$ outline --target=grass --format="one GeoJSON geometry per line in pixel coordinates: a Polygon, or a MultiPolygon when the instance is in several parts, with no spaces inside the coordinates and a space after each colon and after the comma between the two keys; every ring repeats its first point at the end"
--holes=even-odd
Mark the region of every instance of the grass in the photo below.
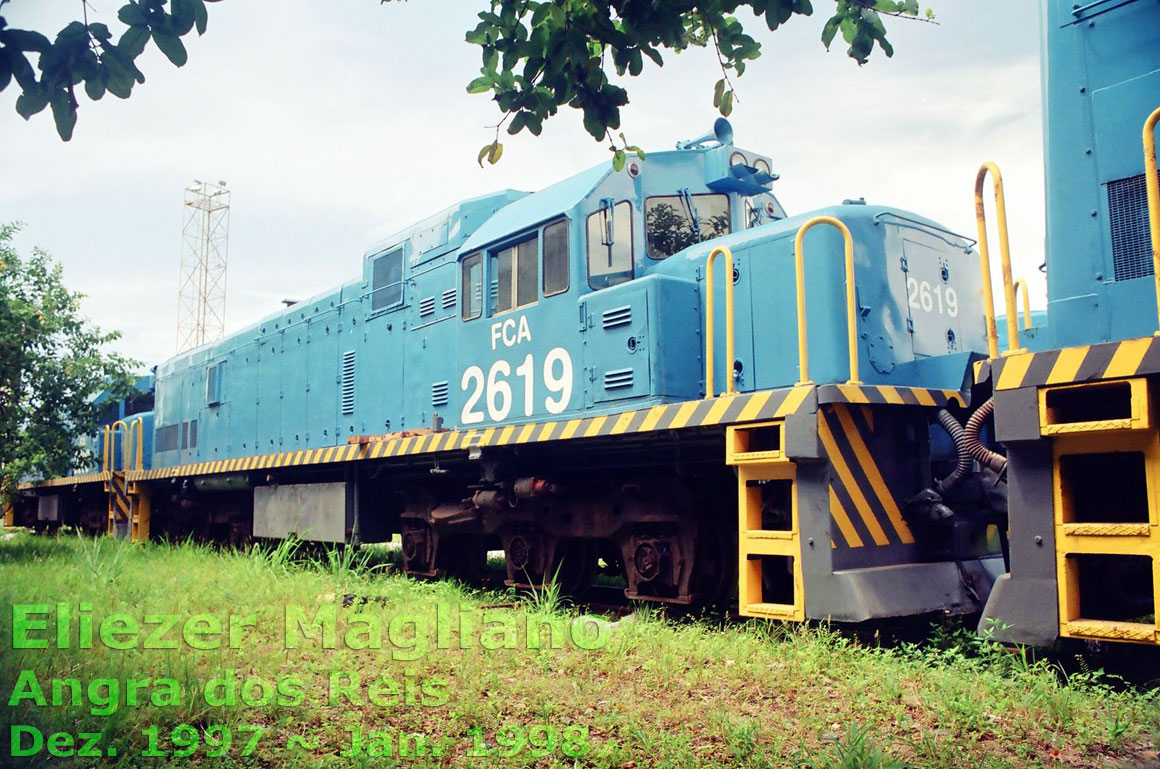
{"type": "MultiPolygon", "coordinates": [[[[1049,662],[955,628],[937,630],[923,644],[867,645],[828,628],[705,619],[675,622],[648,608],[625,618],[579,623],[581,643],[551,649],[550,638],[579,615],[550,583],[534,599],[477,590],[454,583],[413,581],[398,574],[386,550],[310,550],[296,541],[242,552],[219,551],[193,542],[137,545],[65,535],[42,539],[22,533],[0,545],[0,679],[5,697],[0,766],[24,760],[29,766],[254,766],[353,767],[376,766],[793,767],[797,769],[887,769],[891,767],[1098,767],[1155,765],[1160,731],[1160,690],[1136,690],[1097,670],[1081,668],[1066,675],[1049,662]],[[73,610],[70,647],[79,640],[78,615],[91,615],[96,628],[109,615],[176,615],[175,649],[111,649],[98,638],[92,649],[13,649],[13,605],[64,602],[73,610]],[[42,732],[97,733],[102,757],[7,758],[10,725],[34,726],[42,732]],[[200,613],[250,622],[239,631],[239,648],[195,649],[181,635],[182,623],[200,613]],[[287,606],[334,612],[338,637],[334,649],[303,637],[290,649],[282,626],[287,606]],[[22,671],[33,671],[50,702],[12,701],[22,671]],[[341,755],[352,729],[361,729],[367,747],[390,755],[341,755]],[[76,679],[81,701],[72,703],[69,682],[60,687],[62,705],[51,705],[53,679],[76,679]],[[397,758],[398,750],[415,748],[405,734],[424,734],[428,756],[397,758]],[[354,649],[373,634],[369,617],[380,617],[383,648],[354,649]],[[161,678],[175,681],[176,698],[159,697],[161,678]],[[435,629],[441,612],[453,619],[442,642],[435,629]],[[205,693],[234,691],[233,704],[205,693]],[[131,702],[128,682],[145,679],[131,702]],[[144,756],[155,733],[159,756],[144,756]],[[539,648],[527,648],[527,632],[539,638],[539,648]],[[112,686],[121,690],[118,703],[105,695],[112,686]]],[[[32,637],[54,637],[53,617],[32,637]]]]}

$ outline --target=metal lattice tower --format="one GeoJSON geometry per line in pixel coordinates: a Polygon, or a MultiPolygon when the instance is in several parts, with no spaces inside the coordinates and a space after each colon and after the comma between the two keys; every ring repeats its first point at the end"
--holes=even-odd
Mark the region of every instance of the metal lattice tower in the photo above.
{"type": "Polygon", "coordinates": [[[179,285],[179,312],[177,334],[177,349],[179,353],[224,336],[224,326],[230,195],[223,180],[215,184],[196,180],[185,189],[183,239],[179,285]]]}

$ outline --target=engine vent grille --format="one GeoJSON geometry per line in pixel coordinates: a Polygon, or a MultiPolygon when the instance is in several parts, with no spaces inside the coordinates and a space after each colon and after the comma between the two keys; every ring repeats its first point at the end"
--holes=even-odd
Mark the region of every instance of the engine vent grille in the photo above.
{"type": "Polygon", "coordinates": [[[355,407],[355,366],[356,350],[342,352],[341,377],[341,413],[345,416],[353,415],[355,407]]]}
{"type": "Polygon", "coordinates": [[[625,325],[630,324],[632,320],[632,311],[631,306],[623,306],[603,311],[602,324],[604,329],[609,329],[625,325]]]}
{"type": "Polygon", "coordinates": [[[452,309],[456,306],[457,294],[456,289],[453,288],[445,290],[442,294],[442,309],[452,309]]]}
{"type": "Polygon", "coordinates": [[[1125,281],[1154,275],[1151,253],[1146,198],[1145,175],[1141,174],[1133,177],[1109,182],[1107,188],[1114,272],[1115,281],[1125,281]]]}
{"type": "Polygon", "coordinates": [[[634,373],[632,368],[613,370],[605,372],[603,384],[605,390],[610,390],[633,387],[634,383],[634,373]]]}
{"type": "Polygon", "coordinates": [[[420,300],[419,307],[419,313],[421,317],[434,313],[435,309],[435,296],[429,296],[420,300]]]}
{"type": "Polygon", "coordinates": [[[441,407],[448,405],[449,393],[449,383],[446,381],[441,381],[432,384],[431,391],[432,407],[441,407]]]}

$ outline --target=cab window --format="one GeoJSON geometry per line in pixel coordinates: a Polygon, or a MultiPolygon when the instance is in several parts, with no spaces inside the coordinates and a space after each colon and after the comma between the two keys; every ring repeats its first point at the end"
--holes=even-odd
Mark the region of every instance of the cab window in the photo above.
{"type": "Polygon", "coordinates": [[[654,259],[664,259],[694,244],[727,234],[731,231],[729,198],[724,194],[690,194],[684,192],[678,195],[649,197],[645,203],[647,254],[654,259]]]}
{"type": "Polygon", "coordinates": [[[403,296],[402,271],[402,263],[403,249],[400,247],[375,259],[372,265],[372,279],[371,308],[372,312],[392,307],[401,304],[403,296]]]}
{"type": "Polygon", "coordinates": [[[489,272],[491,283],[491,292],[494,303],[494,314],[499,314],[530,305],[535,304],[538,298],[539,257],[538,250],[538,237],[534,237],[492,253],[490,257],[489,272]]]}
{"type": "Polygon", "coordinates": [[[587,220],[587,251],[589,283],[593,290],[608,287],[633,279],[632,207],[630,202],[624,201],[612,205],[611,200],[606,200],[602,208],[589,216],[587,220]]]}
{"type": "Polygon", "coordinates": [[[543,231],[542,249],[543,271],[543,295],[546,297],[566,292],[570,286],[569,241],[567,219],[561,219],[546,226],[543,231]]]}
{"type": "Polygon", "coordinates": [[[465,258],[461,264],[461,296],[460,303],[462,320],[469,320],[480,317],[482,313],[482,286],[483,282],[482,267],[482,257],[478,252],[465,258]]]}

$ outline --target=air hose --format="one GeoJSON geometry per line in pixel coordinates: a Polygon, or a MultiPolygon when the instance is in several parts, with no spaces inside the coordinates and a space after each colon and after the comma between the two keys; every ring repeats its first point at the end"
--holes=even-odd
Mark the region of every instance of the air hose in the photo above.
{"type": "Polygon", "coordinates": [[[993,397],[984,402],[971,416],[966,423],[964,434],[966,446],[972,457],[981,464],[997,473],[1002,474],[1006,464],[1006,458],[982,445],[979,434],[983,425],[992,415],[994,410],[993,397]]]}
{"type": "Polygon", "coordinates": [[[937,421],[952,439],[957,453],[957,464],[952,472],[937,482],[937,489],[941,495],[945,495],[970,473],[972,468],[972,454],[967,443],[964,428],[950,412],[945,409],[940,409],[936,415],[937,421]]]}

